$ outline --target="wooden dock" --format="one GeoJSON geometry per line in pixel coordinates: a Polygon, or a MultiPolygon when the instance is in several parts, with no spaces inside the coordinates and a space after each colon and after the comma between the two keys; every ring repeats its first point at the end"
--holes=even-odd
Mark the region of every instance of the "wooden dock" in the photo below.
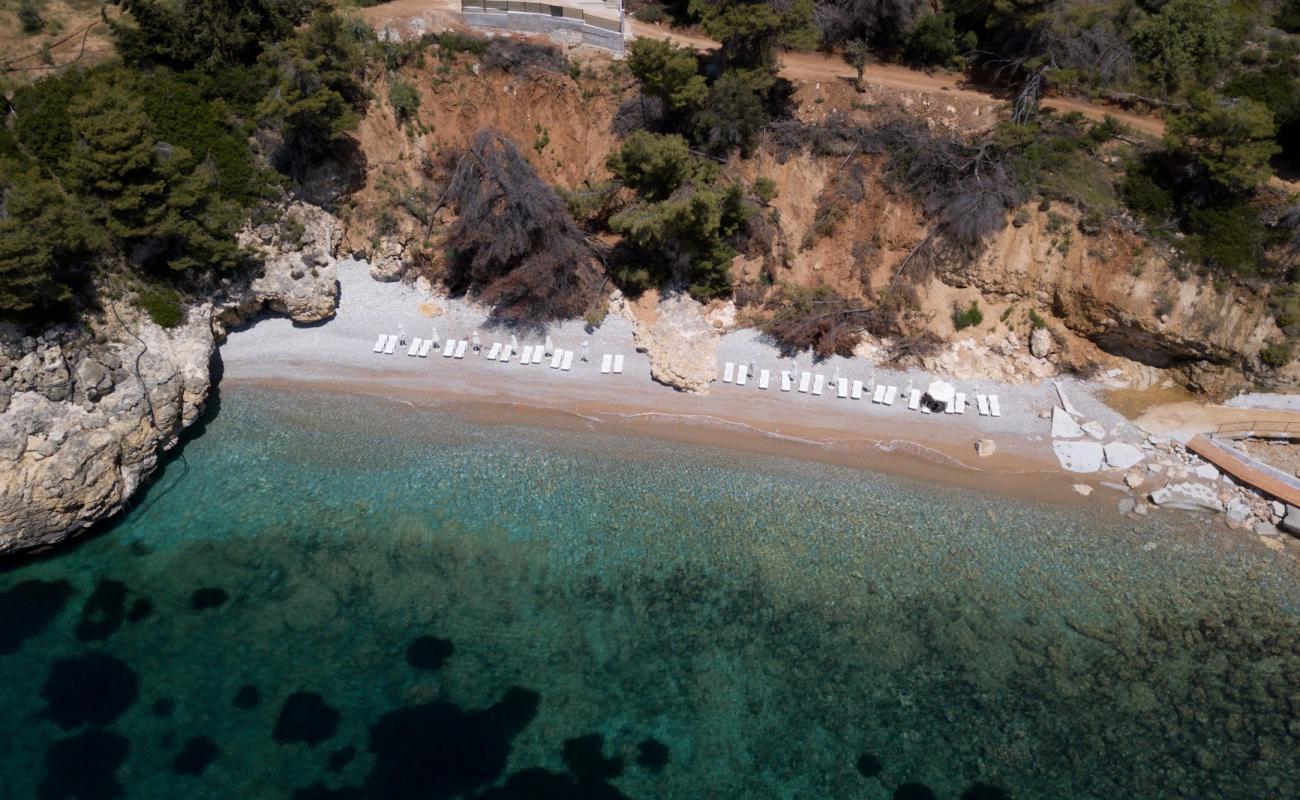
{"type": "Polygon", "coordinates": [[[1188,449],[1234,478],[1292,506],[1300,507],[1300,480],[1227,447],[1220,445],[1203,435],[1196,435],[1185,445],[1188,449]]]}

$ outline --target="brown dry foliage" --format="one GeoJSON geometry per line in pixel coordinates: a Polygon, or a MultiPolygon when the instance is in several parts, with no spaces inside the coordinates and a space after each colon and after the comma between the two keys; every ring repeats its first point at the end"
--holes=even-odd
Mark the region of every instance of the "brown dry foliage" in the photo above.
{"type": "Polygon", "coordinates": [[[447,202],[458,215],[448,231],[448,283],[453,292],[468,292],[494,307],[494,316],[502,321],[530,324],[581,316],[594,306],[603,279],[589,245],[558,194],[540,178],[512,141],[491,128],[478,131],[467,149],[449,155],[446,161],[450,176],[446,191],[447,202]]]}

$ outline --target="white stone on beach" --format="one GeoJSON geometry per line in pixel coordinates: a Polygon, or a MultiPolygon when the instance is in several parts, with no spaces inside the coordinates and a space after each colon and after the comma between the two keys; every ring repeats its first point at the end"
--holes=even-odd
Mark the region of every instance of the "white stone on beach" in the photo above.
{"type": "Polygon", "coordinates": [[[1099,423],[1095,421],[1089,421],[1084,423],[1080,426],[1082,430],[1095,439],[1100,440],[1106,437],[1106,433],[1105,428],[1099,423]]]}
{"type": "Polygon", "coordinates": [[[1214,480],[1218,478],[1220,474],[1217,468],[1210,464],[1202,464],[1193,470],[1194,474],[1199,477],[1209,480],[1214,480]]]}
{"type": "Polygon", "coordinates": [[[1154,504],[1164,507],[1186,510],[1200,510],[1223,511],[1224,506],[1213,489],[1205,484],[1189,482],[1184,482],[1169,485],[1150,494],[1150,499],[1154,504]]]}
{"type": "Polygon", "coordinates": [[[1053,438],[1077,438],[1083,436],[1083,430],[1073,418],[1062,408],[1058,406],[1052,409],[1052,430],[1051,434],[1053,438]]]}
{"type": "Polygon", "coordinates": [[[1225,521],[1228,526],[1232,528],[1242,527],[1250,517],[1251,511],[1249,504],[1239,497],[1229,502],[1226,507],[1225,516],[1225,521]]]}
{"type": "Polygon", "coordinates": [[[981,439],[976,442],[975,448],[977,453],[981,457],[988,457],[992,455],[996,452],[996,445],[993,439],[981,439]]]}
{"type": "Polygon", "coordinates": [[[1121,442],[1112,442],[1104,445],[1104,453],[1107,464],[1118,469],[1127,469],[1140,463],[1144,458],[1144,454],[1137,448],[1127,443],[1121,442]]]}
{"type": "Polygon", "coordinates": [[[1102,468],[1103,460],[1103,449],[1101,444],[1094,442],[1082,442],[1054,441],[1052,447],[1062,467],[1068,471],[1086,473],[1097,472],[1102,468]]]}
{"type": "Polygon", "coordinates": [[[1073,484],[1072,488],[1074,491],[1083,496],[1089,496],[1093,491],[1093,487],[1086,484],[1073,484]]]}

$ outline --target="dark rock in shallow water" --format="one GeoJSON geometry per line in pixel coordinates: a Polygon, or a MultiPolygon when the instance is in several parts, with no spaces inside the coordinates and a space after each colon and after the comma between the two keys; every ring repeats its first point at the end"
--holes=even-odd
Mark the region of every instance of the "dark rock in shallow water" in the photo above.
{"type": "Polygon", "coordinates": [[[906,783],[898,787],[893,794],[893,800],[935,800],[935,794],[930,788],[922,784],[916,783],[906,783]]]}
{"type": "Polygon", "coordinates": [[[138,676],[126,664],[115,657],[100,653],[92,653],[85,656],[60,659],[53,662],[42,689],[42,695],[48,703],[48,716],[65,730],[84,723],[105,724],[113,722],[137,700],[139,685],[138,676]]]}
{"type": "Polygon", "coordinates": [[[480,800],[557,800],[561,798],[587,800],[628,800],[626,796],[609,784],[601,782],[582,785],[568,776],[552,772],[542,768],[529,768],[510,775],[501,788],[490,789],[476,796],[480,800]]]}
{"type": "Polygon", "coordinates": [[[406,652],[406,660],[409,665],[418,669],[429,671],[438,671],[454,651],[453,643],[449,640],[431,636],[422,636],[412,642],[406,652]]]}
{"type": "Polygon", "coordinates": [[[467,711],[450,703],[440,701],[400,708],[384,715],[370,729],[369,748],[375,755],[375,761],[364,788],[366,796],[372,800],[435,800],[465,795],[494,783],[504,772],[513,739],[536,715],[539,697],[535,692],[517,687],[508,690],[502,700],[486,710],[467,711]]]}
{"type": "Polygon", "coordinates": [[[648,737],[638,744],[637,764],[653,773],[658,773],[669,763],[670,757],[669,748],[661,742],[653,738],[648,737]]]}
{"type": "Polygon", "coordinates": [[[274,729],[274,739],[281,744],[301,742],[313,747],[331,738],[336,731],[339,719],[339,712],[325,703],[321,695],[311,692],[295,692],[287,698],[282,707],[274,729]]]}
{"type": "Polygon", "coordinates": [[[129,751],[129,741],[123,737],[95,727],[75,736],[56,741],[45,751],[45,774],[37,789],[37,800],[108,800],[123,796],[123,787],[117,780],[116,772],[129,751]]]}
{"type": "Polygon", "coordinates": [[[330,753],[327,759],[327,766],[330,771],[336,773],[340,772],[355,758],[356,752],[356,748],[350,745],[340,748],[330,753]]]}
{"type": "Polygon", "coordinates": [[[134,624],[144,620],[152,614],[153,610],[153,606],[150,600],[146,598],[137,598],[131,605],[126,616],[127,621],[134,624]]]}
{"type": "Polygon", "coordinates": [[[93,592],[83,605],[80,619],[75,629],[76,639],[83,641],[94,641],[106,639],[120,628],[125,619],[126,614],[125,603],[128,589],[124,583],[114,580],[99,580],[93,592]]]}
{"type": "Polygon", "coordinates": [[[568,739],[563,743],[562,759],[572,775],[578,779],[580,783],[601,782],[614,779],[623,774],[623,762],[621,757],[605,758],[603,754],[604,738],[599,734],[590,734],[585,736],[568,739]]]}
{"type": "Polygon", "coordinates": [[[233,705],[237,708],[243,710],[250,710],[260,704],[262,697],[259,688],[252,684],[246,684],[238,690],[233,700],[233,705]]]}
{"type": "Polygon", "coordinates": [[[52,581],[30,580],[18,584],[0,593],[0,655],[12,654],[18,650],[25,640],[41,633],[54,621],[65,606],[72,593],[71,584],[65,580],[52,581]]]}
{"type": "Polygon", "coordinates": [[[1011,796],[1009,792],[1000,787],[982,783],[976,783],[964,791],[961,796],[961,800],[1011,800],[1011,796]]]}
{"type": "Polygon", "coordinates": [[[199,735],[188,740],[182,750],[175,759],[172,766],[173,771],[178,774],[199,776],[219,756],[221,751],[211,739],[199,735]]]}
{"type": "Polygon", "coordinates": [[[292,800],[361,800],[363,796],[359,789],[352,787],[341,787],[337,789],[331,789],[318,782],[301,789],[295,790],[292,796],[292,800]]]}
{"type": "Polygon", "coordinates": [[[151,712],[155,717],[164,718],[168,717],[173,713],[175,706],[174,701],[169,698],[163,698],[156,701],[151,707],[151,712]]]}
{"type": "Polygon", "coordinates": [[[883,766],[879,758],[873,754],[867,753],[863,753],[859,757],[856,763],[857,769],[862,776],[868,778],[876,777],[881,773],[883,766]]]}
{"type": "Polygon", "coordinates": [[[191,597],[191,603],[194,610],[206,610],[219,607],[225,604],[230,597],[224,589],[217,587],[206,587],[195,590],[191,597]]]}

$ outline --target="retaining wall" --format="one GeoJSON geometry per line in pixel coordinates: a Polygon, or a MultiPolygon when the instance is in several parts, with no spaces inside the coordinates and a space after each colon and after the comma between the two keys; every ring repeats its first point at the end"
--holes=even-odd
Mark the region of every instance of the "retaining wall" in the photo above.
{"type": "Polygon", "coordinates": [[[618,55],[624,55],[624,40],[621,31],[604,29],[587,24],[582,20],[549,14],[464,8],[461,14],[467,24],[473,27],[550,35],[565,42],[572,38],[584,44],[604,49],[618,55]]]}

